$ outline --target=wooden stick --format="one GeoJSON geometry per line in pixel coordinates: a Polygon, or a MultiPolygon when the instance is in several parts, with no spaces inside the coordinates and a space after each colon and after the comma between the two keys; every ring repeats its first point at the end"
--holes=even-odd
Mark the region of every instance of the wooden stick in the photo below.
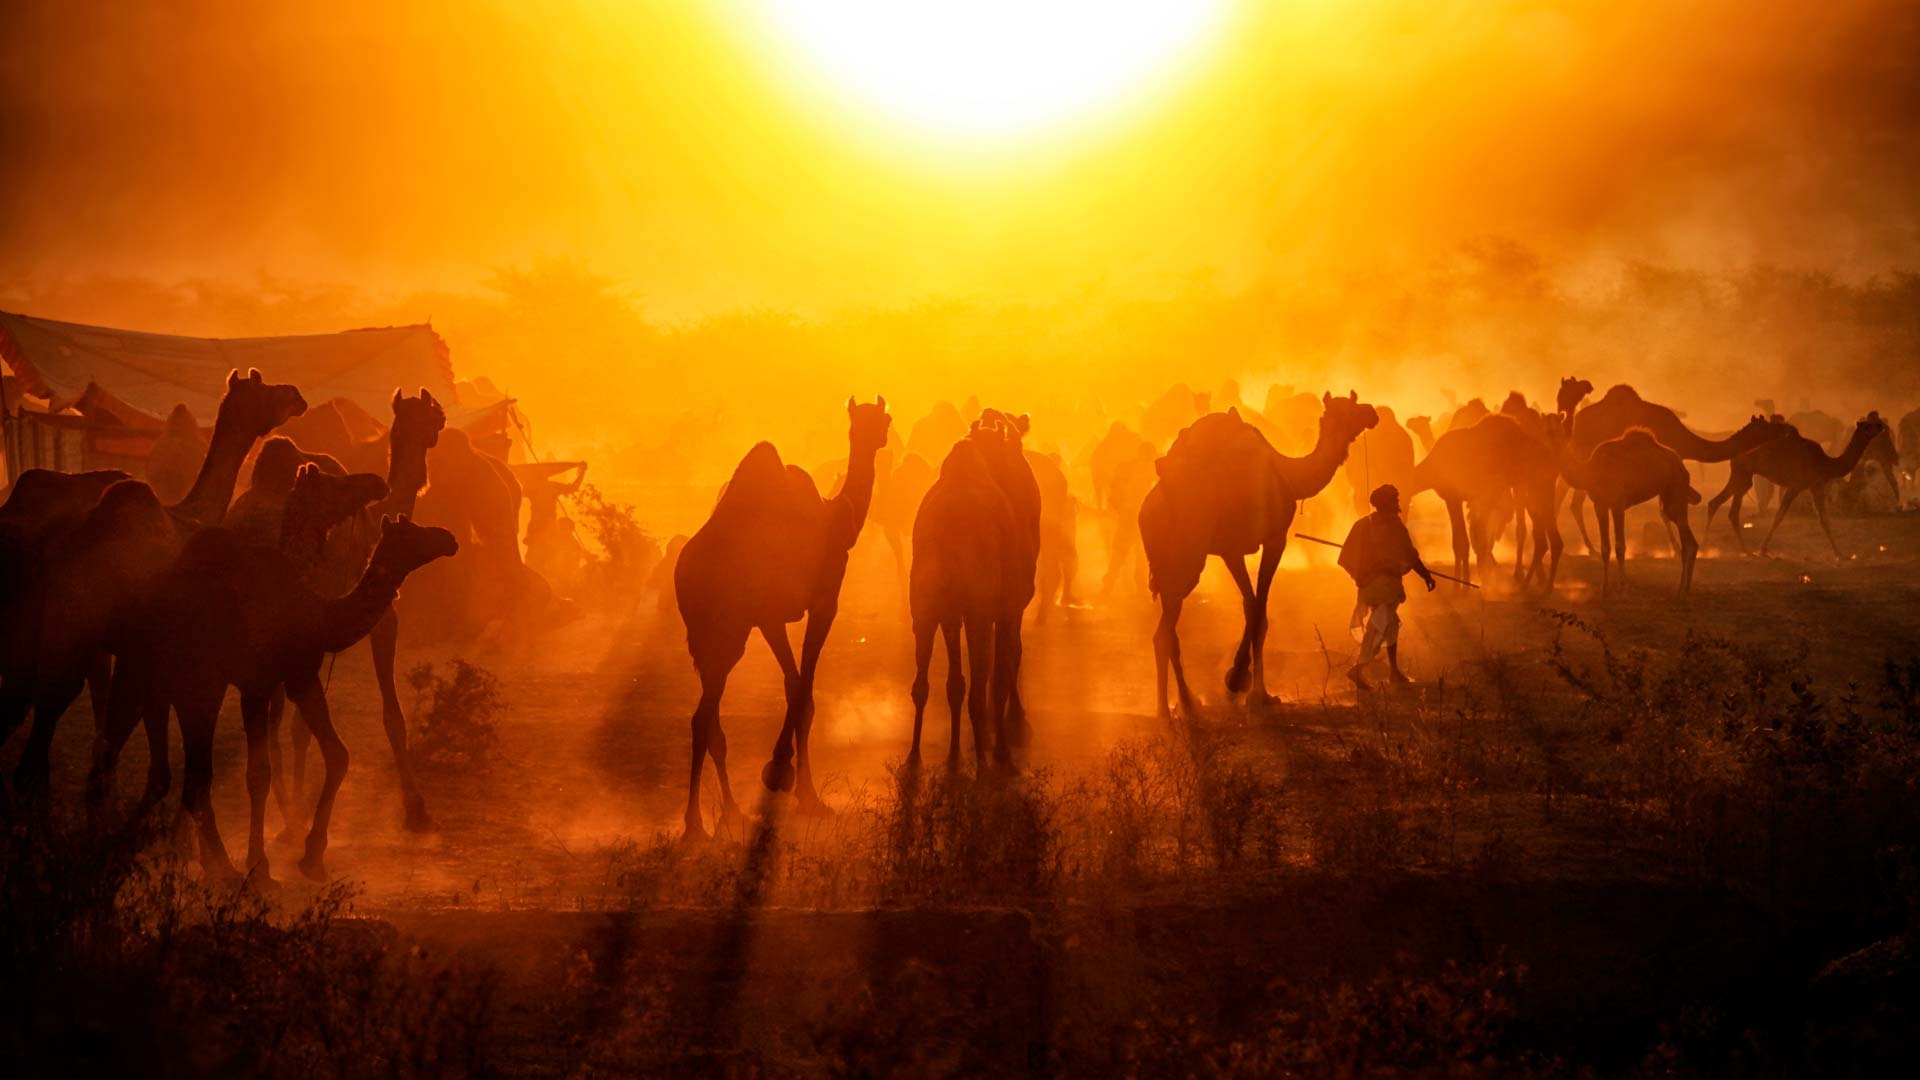
{"type": "MultiPolygon", "coordinates": [[[[1437,571],[1432,571],[1429,567],[1429,571],[1434,577],[1475,589],[1481,588],[1477,584],[1437,571]]],[[[1294,536],[1300,539],[1321,544],[1338,549],[1343,548],[1343,544],[1306,534],[1295,532],[1294,536]]]]}

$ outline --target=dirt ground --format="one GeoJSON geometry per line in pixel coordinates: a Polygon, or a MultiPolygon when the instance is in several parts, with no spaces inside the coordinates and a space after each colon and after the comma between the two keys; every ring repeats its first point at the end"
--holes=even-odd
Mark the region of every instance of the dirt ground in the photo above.
{"type": "MultiPolygon", "coordinates": [[[[420,648],[402,641],[400,671],[461,656],[494,672],[504,690],[497,760],[483,775],[426,769],[421,778],[437,831],[403,832],[396,776],[379,724],[378,700],[365,647],[341,656],[329,679],[335,718],[354,756],[338,805],[328,863],[333,875],[361,883],[361,912],[592,908],[605,891],[609,847],[679,833],[687,780],[688,720],[698,689],[676,616],[659,617],[648,597],[633,617],[589,614],[531,644],[420,648]]],[[[1800,649],[1831,687],[1873,678],[1885,655],[1910,653],[1920,641],[1920,513],[1836,521],[1845,560],[1832,559],[1811,515],[1788,520],[1768,560],[1709,549],[1702,557],[1691,602],[1676,601],[1677,564],[1656,548],[1631,560],[1629,589],[1611,600],[1599,600],[1597,560],[1569,553],[1553,596],[1453,589],[1415,594],[1404,610],[1403,657],[1429,701],[1476,692],[1490,656],[1539,683],[1556,625],[1548,609],[1576,612],[1618,644],[1658,651],[1677,649],[1689,633],[1716,635],[1785,655],[1800,649]]],[[[1355,747],[1383,738],[1340,673],[1354,648],[1345,627],[1352,597],[1345,579],[1316,552],[1291,553],[1274,587],[1268,673],[1278,706],[1250,708],[1226,700],[1221,678],[1238,635],[1238,599],[1216,562],[1181,622],[1189,671],[1203,700],[1202,722],[1225,735],[1293,799],[1332,798],[1362,777],[1351,766],[1355,747]]],[[[1096,772],[1116,745],[1163,730],[1153,712],[1152,605],[1142,590],[1101,597],[1099,527],[1083,521],[1082,604],[1029,620],[1023,688],[1036,737],[1025,765],[1064,778],[1096,772]]],[[[846,600],[822,660],[814,739],[815,769],[828,804],[843,807],[886,780],[910,739],[911,647],[886,546],[871,529],[857,549],[846,600]]],[[[757,777],[777,734],[784,696],[776,666],[757,639],[729,684],[722,717],[731,742],[730,776],[749,815],[763,800],[757,777]]],[[[231,852],[244,853],[246,812],[237,704],[230,695],[217,742],[215,802],[231,852]]],[[[1611,876],[1575,832],[1531,822],[1513,827],[1535,864],[1611,876]]],[[[61,726],[55,749],[55,805],[77,805],[93,724],[84,700],[61,726]]],[[[938,655],[926,734],[928,759],[941,760],[948,729],[938,655]]],[[[273,848],[275,872],[295,898],[310,887],[293,868],[298,848],[283,842],[273,848]]],[[[122,762],[121,792],[135,791],[147,762],[137,737],[122,762]]],[[[1433,512],[1415,523],[1430,558],[1447,550],[1433,512]]],[[[717,807],[711,766],[703,790],[710,825],[717,807]]],[[[310,783],[318,783],[318,754],[308,763],[310,783]]]]}

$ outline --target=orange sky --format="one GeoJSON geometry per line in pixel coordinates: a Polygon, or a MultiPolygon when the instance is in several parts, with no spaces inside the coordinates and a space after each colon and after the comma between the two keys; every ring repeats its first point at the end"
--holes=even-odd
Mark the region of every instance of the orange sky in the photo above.
{"type": "MultiPolygon", "coordinates": [[[[1036,366],[1062,371],[1051,391],[1138,401],[1170,383],[1344,381],[1432,408],[1438,386],[1497,396],[1521,381],[1537,399],[1576,361],[1602,385],[1630,376],[1661,393],[1739,382],[1714,419],[1737,418],[1750,389],[1787,396],[1833,340],[1823,275],[1856,287],[1920,268],[1920,7],[1895,0],[1562,0],[1276,0],[1235,6],[1218,41],[1117,115],[1002,142],[957,142],[876,122],[800,73],[740,0],[260,4],[243,0],[134,0],[108,5],[19,0],[0,11],[0,305],[57,317],[211,335],[308,331],[433,318],[464,371],[491,373],[548,418],[615,430],[656,405],[642,387],[693,405],[734,392],[740,376],[776,371],[779,392],[817,380],[840,395],[887,382],[904,405],[971,393],[1027,392],[1036,366]],[[658,333],[717,315],[770,310],[827,325],[803,344],[773,322],[726,324],[660,353],[658,333]],[[1745,313],[1778,269],[1815,274],[1781,325],[1763,327],[1745,313]],[[1748,281],[1732,308],[1718,279],[1748,281]],[[609,397],[606,375],[635,392],[609,397]]],[[[1856,334],[1848,370],[1892,369],[1878,324],[1856,334]]],[[[1872,313],[1872,292],[1846,300],[1872,313]]]]}
{"type": "Polygon", "coordinates": [[[1154,289],[1197,269],[1252,277],[1272,263],[1408,256],[1488,233],[1547,247],[1707,267],[1768,258],[1860,274],[1919,263],[1915,8],[1894,2],[1523,3],[1518,1],[1243,4],[1224,48],[1119,122],[997,146],[952,148],[852,117],[772,60],[745,3],[631,2],[268,5],[213,0],[162,3],[9,5],[1,66],[10,136],[0,193],[5,273],[268,274],[401,288],[474,282],[500,266],[562,256],[629,284],[670,317],[763,304],[815,309],[939,293],[1060,296],[1088,286],[1154,289]]]}

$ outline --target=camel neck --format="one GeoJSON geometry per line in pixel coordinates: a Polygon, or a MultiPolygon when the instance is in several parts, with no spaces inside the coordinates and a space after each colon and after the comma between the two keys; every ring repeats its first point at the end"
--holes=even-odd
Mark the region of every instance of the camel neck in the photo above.
{"type": "Polygon", "coordinates": [[[1329,425],[1322,419],[1319,434],[1315,447],[1304,457],[1294,459],[1279,454],[1279,468],[1288,485],[1289,493],[1296,498],[1307,498],[1317,494],[1326,487],[1347,457],[1348,443],[1340,441],[1329,429],[1329,425]]]}
{"type": "Polygon", "coordinates": [[[381,513],[392,516],[403,514],[411,516],[414,512],[420,490],[425,487],[427,476],[426,447],[419,445],[399,446],[389,441],[389,465],[387,477],[389,493],[378,508],[381,513]]]}
{"type": "Polygon", "coordinates": [[[1829,463],[1825,471],[1829,478],[1843,477],[1851,474],[1858,465],[1866,450],[1878,433],[1871,435],[1857,431],[1839,457],[1828,459],[1829,463]]]}
{"type": "Polygon", "coordinates": [[[865,450],[855,448],[850,451],[847,477],[840,493],[830,501],[844,508],[846,512],[844,520],[847,534],[842,538],[846,547],[850,549],[857,540],[869,511],[875,479],[875,460],[878,448],[865,450]]]}
{"type": "Polygon", "coordinates": [[[254,441],[223,416],[216,420],[207,454],[188,494],[171,508],[179,515],[202,524],[218,524],[232,499],[239,471],[254,441]]]}
{"type": "Polygon", "coordinates": [[[1590,470],[1591,456],[1581,457],[1568,441],[1557,441],[1554,445],[1556,463],[1563,478],[1573,487],[1583,491],[1590,491],[1592,486],[1590,470]]]}
{"type": "Polygon", "coordinates": [[[339,652],[351,647],[367,635],[385,616],[397,595],[399,587],[405,575],[389,571],[377,557],[370,560],[359,581],[350,592],[326,603],[319,621],[318,637],[326,652],[339,652]]]}
{"type": "Polygon", "coordinates": [[[1683,424],[1676,421],[1674,431],[1669,434],[1673,443],[1669,448],[1685,459],[1706,463],[1714,463],[1728,461],[1756,445],[1766,437],[1763,432],[1758,437],[1746,436],[1738,433],[1725,439],[1708,439],[1697,434],[1683,424]]]}

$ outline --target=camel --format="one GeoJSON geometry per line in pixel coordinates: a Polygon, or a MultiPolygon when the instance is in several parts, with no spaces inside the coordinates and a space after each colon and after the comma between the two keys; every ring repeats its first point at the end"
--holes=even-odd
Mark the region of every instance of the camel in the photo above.
{"type": "Polygon", "coordinates": [[[1573,488],[1587,493],[1595,505],[1600,538],[1603,596],[1610,594],[1613,587],[1608,558],[1616,559],[1621,586],[1626,584],[1625,515],[1628,509],[1645,501],[1658,500],[1662,517],[1677,530],[1680,540],[1681,573],[1678,593],[1684,598],[1690,591],[1699,545],[1689,525],[1687,507],[1700,501],[1700,494],[1692,487],[1683,457],[1660,443],[1651,431],[1636,428],[1601,443],[1584,459],[1572,449],[1570,436],[1556,429],[1550,441],[1560,473],[1573,488]]]}
{"type": "MultiPolygon", "coordinates": [[[[1589,455],[1599,444],[1636,427],[1645,428],[1662,445],[1676,452],[1683,460],[1707,463],[1730,461],[1738,455],[1792,430],[1786,425],[1756,415],[1728,439],[1707,440],[1687,427],[1673,409],[1644,400],[1631,386],[1615,385],[1605,396],[1572,416],[1570,445],[1574,455],[1589,455]]],[[[1583,513],[1585,494],[1575,489],[1570,507],[1583,543],[1591,550],[1583,513]]]]}
{"type": "Polygon", "coordinates": [[[908,453],[895,465],[881,473],[876,465],[877,479],[869,516],[879,528],[894,558],[897,582],[902,586],[903,600],[910,590],[908,552],[917,508],[936,478],[935,470],[918,454],[908,453]]]}
{"type": "MultiPolygon", "coordinates": [[[[296,386],[267,383],[255,369],[245,377],[230,373],[204,462],[190,491],[179,502],[163,507],[148,484],[133,479],[110,486],[83,519],[49,548],[32,572],[33,587],[20,593],[5,620],[22,619],[38,631],[28,656],[13,657],[0,694],[0,743],[33,711],[33,726],[16,771],[17,782],[43,792],[54,729],[91,671],[128,641],[131,620],[190,534],[220,521],[232,497],[239,470],[255,444],[285,420],[300,414],[307,407],[296,386]],[[156,517],[145,513],[149,505],[166,511],[156,517]]],[[[165,782],[165,758],[157,757],[150,769],[150,783],[165,782]]]]}
{"type": "Polygon", "coordinates": [[[270,547],[278,543],[284,509],[295,486],[297,474],[307,466],[312,465],[335,477],[347,475],[346,470],[330,455],[305,453],[292,439],[276,434],[264,442],[256,456],[249,485],[232,503],[222,521],[223,526],[238,532],[247,542],[270,547]]]}
{"type": "Polygon", "coordinates": [[[1131,571],[1141,588],[1147,584],[1144,565],[1140,557],[1141,544],[1137,521],[1147,495],[1157,481],[1156,466],[1159,454],[1151,444],[1141,440],[1133,446],[1133,456],[1117,463],[1107,486],[1106,543],[1107,568],[1102,583],[1102,595],[1111,596],[1123,577],[1131,571]]]}
{"type": "Polygon", "coordinates": [[[1376,410],[1352,393],[1344,400],[1323,393],[1318,441],[1306,457],[1284,456],[1235,411],[1204,416],[1185,429],[1157,465],[1159,479],[1143,502],[1139,516],[1140,533],[1149,568],[1151,589],[1163,606],[1154,638],[1158,714],[1169,717],[1167,674],[1171,667],[1183,711],[1194,707],[1180,657],[1177,624],[1183,602],[1197,585],[1208,554],[1222,557],[1242,594],[1245,628],[1225,683],[1232,694],[1252,690],[1257,700],[1267,701],[1263,657],[1269,592],[1300,501],[1322,491],[1346,458],[1352,441],[1379,422],[1376,410]],[[1257,583],[1249,577],[1245,556],[1260,551],[1257,583]]]}
{"type": "MultiPolygon", "coordinates": [[[[223,523],[220,530],[246,546],[277,547],[304,583],[313,588],[326,558],[325,544],[330,531],[387,495],[389,487],[377,475],[329,473],[316,463],[304,463],[270,511],[264,502],[253,503],[254,516],[244,527],[238,522],[223,523]],[[255,538],[270,513],[276,535],[265,542],[255,538]]],[[[132,643],[121,653],[112,705],[102,711],[103,720],[86,791],[90,811],[96,811],[112,788],[113,770],[122,745],[145,707],[151,746],[165,748],[166,708],[153,702],[143,679],[150,679],[152,643],[131,633],[132,643]]],[[[281,768],[276,738],[269,743],[275,795],[288,822],[294,819],[281,768]]],[[[165,791],[150,784],[142,805],[152,805],[165,791]]],[[[278,437],[268,442],[291,446],[291,441],[278,437]]],[[[278,710],[271,717],[277,727],[278,710]]]]}
{"type": "Polygon", "coordinates": [[[198,821],[202,872],[219,879],[237,876],[223,844],[209,798],[214,727],[228,685],[239,688],[247,744],[247,786],[251,805],[247,867],[256,880],[270,880],[264,837],[264,811],[271,775],[268,746],[271,697],[284,686],[320,743],[327,770],[299,868],[311,880],[326,881],[324,857],[333,805],[348,764],[348,754],[332,723],[319,673],[325,655],[347,650],[384,621],[404,579],[421,565],[455,554],[458,542],[446,530],[418,525],[403,517],[381,519],[379,539],[353,590],[331,598],[302,583],[298,567],[281,551],[247,544],[227,529],[208,529],[190,539],[175,564],[163,575],[148,611],[142,640],[151,648],[128,655],[143,671],[129,681],[145,690],[147,709],[173,708],[178,717],[187,761],[183,803],[198,821]]]}
{"type": "Polygon", "coordinates": [[[910,611],[915,641],[916,673],[911,692],[915,712],[912,746],[907,760],[910,767],[918,767],[925,709],[929,694],[928,674],[936,631],[944,637],[947,656],[947,696],[951,721],[948,766],[957,770],[961,764],[960,737],[963,699],[974,731],[977,768],[985,770],[991,751],[1008,752],[1008,741],[998,729],[989,682],[993,668],[995,627],[1010,580],[1017,578],[1017,530],[1013,501],[997,480],[989,459],[989,443],[1007,438],[1000,428],[976,426],[968,437],[957,442],[941,465],[940,473],[920,505],[914,523],[914,553],[910,582],[910,611]],[[962,634],[970,670],[962,670],[962,634]]]}
{"type": "Polygon", "coordinates": [[[1088,464],[1095,505],[1100,510],[1116,509],[1110,493],[1117,475],[1127,464],[1136,460],[1144,453],[1155,458],[1159,455],[1153,444],[1127,427],[1124,422],[1115,421],[1088,454],[1088,464]]]}
{"type": "Polygon", "coordinates": [[[189,408],[184,404],[177,404],[170,413],[161,434],[150,450],[146,465],[146,479],[163,504],[176,502],[186,494],[208,450],[208,441],[189,408]]]}
{"type": "MultiPolygon", "coordinates": [[[[349,459],[367,467],[355,472],[384,472],[388,491],[384,498],[331,535],[324,560],[308,580],[325,595],[339,595],[354,585],[380,535],[374,527],[382,517],[411,518],[428,479],[428,453],[439,441],[446,424],[444,407],[423,387],[410,399],[397,388],[392,396],[393,423],[379,441],[387,444],[384,454],[377,461],[365,449],[350,450],[349,459]]],[[[416,832],[432,831],[433,825],[408,755],[406,719],[398,693],[395,669],[401,619],[391,608],[367,636],[382,704],[382,723],[400,780],[405,828],[416,832]]],[[[309,728],[304,722],[292,725],[291,738],[293,753],[290,780],[294,803],[302,802],[309,728]]],[[[284,703],[277,695],[272,709],[276,728],[284,703]]],[[[279,754],[277,735],[273,738],[275,755],[279,754]]]]}
{"type": "Polygon", "coordinates": [[[1165,445],[1179,432],[1208,411],[1209,395],[1204,392],[1196,392],[1184,383],[1178,383],[1170,387],[1142,411],[1140,429],[1142,436],[1157,447],[1165,445]]]}
{"type": "Polygon", "coordinates": [[[1044,622],[1056,602],[1064,608],[1075,604],[1074,585],[1078,565],[1077,542],[1077,505],[1059,455],[1029,450],[1023,455],[1039,488],[1041,529],[1038,553],[1038,578],[1036,583],[1040,602],[1036,611],[1036,622],[1044,622]]]}
{"type": "Polygon", "coordinates": [[[1030,428],[1030,417],[985,408],[982,412],[977,428],[1000,433],[1000,439],[985,438],[981,444],[990,472],[1009,500],[1014,516],[1014,539],[1011,562],[994,627],[992,709],[1001,737],[996,749],[998,763],[1011,769],[1010,749],[1029,745],[1030,731],[1017,685],[1023,654],[1023,617],[1034,597],[1042,542],[1043,510],[1042,492],[1021,443],[1030,428]]]}
{"type": "MultiPolygon", "coordinates": [[[[1450,430],[1437,439],[1432,450],[1418,463],[1403,497],[1410,505],[1413,495],[1432,489],[1446,504],[1450,521],[1455,575],[1467,579],[1469,548],[1477,559],[1484,580],[1494,566],[1492,550],[1496,526],[1512,509],[1524,510],[1534,522],[1534,555],[1524,575],[1516,571],[1516,579],[1525,584],[1540,576],[1545,561],[1543,585],[1552,590],[1563,545],[1552,511],[1555,472],[1546,444],[1527,432],[1520,422],[1509,416],[1493,414],[1466,428],[1450,430]],[[1471,524],[1465,511],[1472,510],[1471,524]]],[[[1516,551],[1516,565],[1526,560],[1516,551]]]]}
{"type": "Polygon", "coordinates": [[[935,404],[926,415],[912,425],[905,446],[907,453],[918,456],[923,462],[939,461],[952,445],[968,433],[968,423],[963,414],[952,402],[943,400],[935,404]]]}
{"type": "Polygon", "coordinates": [[[1482,398],[1475,397],[1452,412],[1447,418],[1441,433],[1468,429],[1493,414],[1482,398]]]}
{"type": "Polygon", "coordinates": [[[803,811],[825,810],[813,783],[808,742],[813,715],[813,690],[819,655],[835,618],[850,551],[861,533],[872,498],[875,456],[886,443],[891,422],[883,398],[868,406],[849,399],[849,476],[840,494],[823,500],[809,474],[783,463],[771,443],[760,442],[744,456],[706,523],[686,542],[674,569],[675,595],[703,691],[691,721],[692,753],[684,836],[691,841],[706,838],[699,803],[699,786],[706,756],[712,754],[722,792],[722,824],[739,819],[726,768],[726,743],[718,712],[727,677],[743,654],[748,634],[758,628],[786,677],[787,705],[781,733],[761,779],[770,792],[796,789],[803,811]],[[796,665],[784,625],[806,619],[800,664],[796,665]]]}
{"type": "Polygon", "coordinates": [[[1796,433],[1769,441],[1736,457],[1727,485],[1708,503],[1708,529],[1718,506],[1729,499],[1733,500],[1729,513],[1735,537],[1744,553],[1746,548],[1739,516],[1741,503],[1755,476],[1764,476],[1783,489],[1773,523],[1761,545],[1760,555],[1767,555],[1772,537],[1795,499],[1804,491],[1810,491],[1822,527],[1837,558],[1841,555],[1828,523],[1825,489],[1828,483],[1851,473],[1870,445],[1883,434],[1887,426],[1875,412],[1859,422],[1845,449],[1837,456],[1828,455],[1816,441],[1796,433]]]}
{"type": "Polygon", "coordinates": [[[1431,453],[1437,441],[1431,418],[1422,414],[1408,418],[1405,428],[1419,440],[1422,455],[1431,453]]]}
{"type": "Polygon", "coordinates": [[[1361,436],[1354,452],[1349,455],[1343,468],[1353,497],[1352,502],[1357,516],[1364,516],[1372,512],[1367,496],[1381,484],[1389,484],[1403,491],[1409,490],[1415,466],[1414,439],[1397,421],[1391,407],[1377,404],[1378,425],[1361,436]]]}
{"type": "Polygon", "coordinates": [[[1843,516],[1859,516],[1889,509],[1898,510],[1901,505],[1901,466],[1890,424],[1869,442],[1854,470],[1832,486],[1835,506],[1843,516]],[[1877,476],[1883,477],[1891,496],[1891,502],[1882,506],[1869,492],[1877,476]]]}
{"type": "Polygon", "coordinates": [[[1247,422],[1255,424],[1276,450],[1284,454],[1298,455],[1311,451],[1322,412],[1322,405],[1309,392],[1294,392],[1290,386],[1276,386],[1269,389],[1260,419],[1246,418],[1247,422]]]}

